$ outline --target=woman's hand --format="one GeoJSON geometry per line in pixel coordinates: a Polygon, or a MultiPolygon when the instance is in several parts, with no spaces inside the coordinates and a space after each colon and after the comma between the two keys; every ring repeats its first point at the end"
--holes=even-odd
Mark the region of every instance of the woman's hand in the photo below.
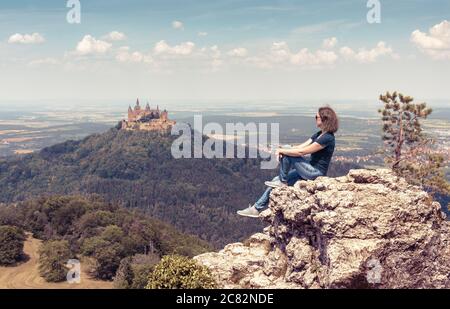
{"type": "Polygon", "coordinates": [[[279,162],[281,158],[281,157],[283,154],[283,149],[277,149],[275,152],[276,157],[279,162]]]}

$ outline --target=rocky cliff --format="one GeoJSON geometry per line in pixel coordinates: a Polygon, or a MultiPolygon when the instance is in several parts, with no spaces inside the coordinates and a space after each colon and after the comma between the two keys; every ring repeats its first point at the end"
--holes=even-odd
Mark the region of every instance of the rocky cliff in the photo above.
{"type": "Polygon", "coordinates": [[[389,169],[374,170],[352,170],[345,176],[337,178],[320,177],[313,181],[299,181],[292,187],[279,188],[272,191],[269,209],[261,214],[269,225],[263,232],[252,236],[246,242],[230,244],[218,253],[207,253],[194,258],[210,268],[222,287],[229,288],[450,288],[450,227],[437,202],[433,202],[430,196],[419,188],[408,184],[404,179],[396,177],[389,169]]]}

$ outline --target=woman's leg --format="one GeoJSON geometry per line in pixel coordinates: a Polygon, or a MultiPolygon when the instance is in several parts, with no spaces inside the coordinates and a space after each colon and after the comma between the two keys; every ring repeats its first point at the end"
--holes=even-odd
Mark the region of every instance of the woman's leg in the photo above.
{"type": "MultiPolygon", "coordinates": [[[[273,188],[268,187],[262,195],[254,205],[257,210],[260,211],[265,210],[263,209],[267,208],[269,202],[270,194],[273,188]]],[[[297,180],[301,179],[299,175],[295,169],[293,169],[287,174],[286,179],[288,184],[292,186],[297,180]]],[[[272,181],[279,181],[279,176],[272,178],[272,181]]]]}
{"type": "Polygon", "coordinates": [[[254,205],[254,206],[257,210],[261,212],[262,211],[268,206],[270,194],[272,190],[272,188],[267,188],[260,198],[258,200],[254,205]]]}
{"type": "MultiPolygon", "coordinates": [[[[262,195],[254,205],[246,209],[236,212],[240,215],[248,217],[258,217],[259,213],[268,207],[271,192],[273,188],[269,187],[265,191],[262,195]]],[[[293,169],[285,174],[285,179],[288,185],[293,186],[298,180],[302,179],[301,175],[297,171],[297,169],[293,169]]],[[[272,179],[272,182],[279,182],[281,177],[277,176],[272,179]]],[[[286,170],[288,167],[286,164],[284,167],[286,170]]]]}
{"type": "Polygon", "coordinates": [[[292,163],[291,161],[291,157],[287,156],[282,156],[281,159],[280,163],[279,176],[279,180],[284,183],[287,183],[288,175],[288,174],[291,170],[292,163]]]}
{"type": "Polygon", "coordinates": [[[317,169],[310,164],[308,160],[302,157],[298,157],[300,158],[295,158],[295,160],[290,159],[296,171],[301,178],[307,180],[313,180],[320,176],[323,176],[322,172],[317,169]]]}
{"type": "MultiPolygon", "coordinates": [[[[284,183],[288,183],[289,181],[288,177],[289,173],[293,167],[297,170],[295,167],[296,164],[307,164],[312,169],[314,169],[310,171],[312,172],[316,171],[316,169],[310,165],[308,160],[307,160],[303,157],[295,157],[287,156],[283,155],[281,159],[280,166],[279,177],[280,181],[284,183]]],[[[302,179],[310,179],[308,178],[304,178],[301,176],[307,173],[298,173],[301,180],[302,179]]],[[[307,166],[304,169],[308,170],[307,166]]],[[[291,177],[292,179],[292,174],[291,177]]]]}
{"type": "Polygon", "coordinates": [[[308,180],[312,180],[320,176],[324,176],[321,172],[310,164],[309,160],[305,159],[304,157],[300,157],[282,156],[280,166],[279,181],[272,181],[266,182],[266,185],[273,187],[278,187],[281,185],[288,183],[288,174],[293,166],[298,175],[301,179],[308,180]]]}

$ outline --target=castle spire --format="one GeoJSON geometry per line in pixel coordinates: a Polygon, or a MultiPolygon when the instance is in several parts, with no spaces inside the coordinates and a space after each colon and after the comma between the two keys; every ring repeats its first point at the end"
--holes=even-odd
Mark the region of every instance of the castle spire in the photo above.
{"type": "Polygon", "coordinates": [[[140,110],[141,109],[139,99],[137,99],[136,103],[135,110],[140,110]]]}
{"type": "Polygon", "coordinates": [[[131,105],[129,105],[128,114],[128,120],[129,122],[134,121],[134,113],[132,107],[131,109],[131,105]]]}

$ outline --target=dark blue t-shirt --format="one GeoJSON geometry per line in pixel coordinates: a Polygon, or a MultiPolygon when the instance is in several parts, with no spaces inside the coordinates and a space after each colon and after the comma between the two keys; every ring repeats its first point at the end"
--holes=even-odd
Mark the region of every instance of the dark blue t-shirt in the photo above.
{"type": "Polygon", "coordinates": [[[312,154],[311,155],[310,164],[316,168],[324,174],[322,175],[326,175],[328,170],[329,165],[334,152],[335,146],[335,138],[333,133],[328,132],[320,136],[323,133],[320,130],[311,137],[313,143],[316,142],[325,148],[321,150],[312,154]]]}

